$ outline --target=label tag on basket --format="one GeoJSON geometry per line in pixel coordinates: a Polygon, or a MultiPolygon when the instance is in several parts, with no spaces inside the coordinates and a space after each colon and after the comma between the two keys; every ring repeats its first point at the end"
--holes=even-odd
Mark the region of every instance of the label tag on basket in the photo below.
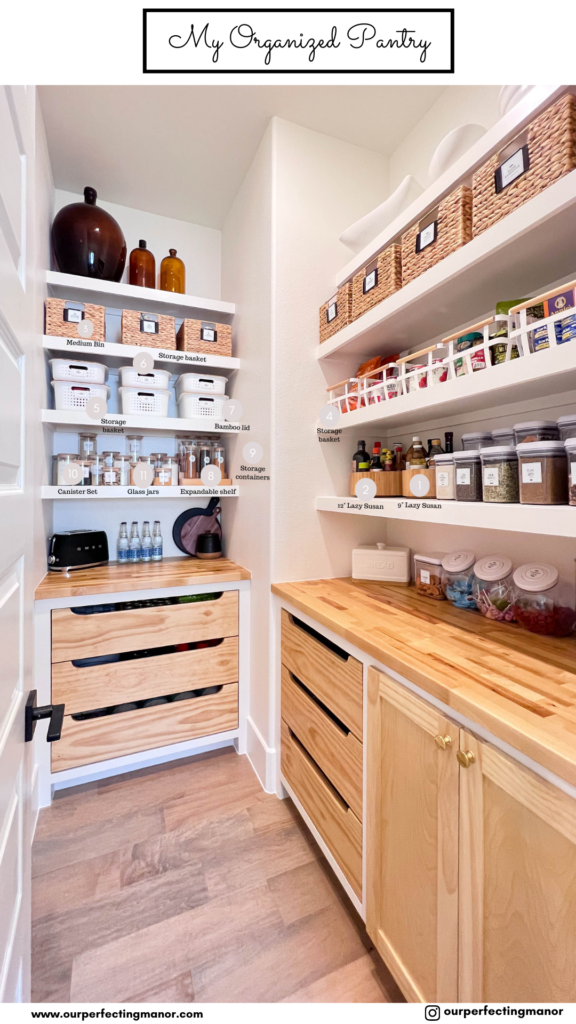
{"type": "Polygon", "coordinates": [[[416,239],[416,252],[418,253],[435,241],[437,236],[437,221],[434,221],[417,234],[416,239]]]}
{"type": "Polygon", "coordinates": [[[76,323],[80,323],[84,318],[84,312],[81,310],[69,308],[65,308],[63,311],[63,319],[65,322],[76,323]]]}
{"type": "Polygon", "coordinates": [[[150,334],[159,334],[159,324],[154,315],[145,314],[141,314],[140,321],[140,332],[150,334]]]}
{"type": "Polygon", "coordinates": [[[378,280],[378,269],[376,268],[364,277],[363,282],[363,293],[366,294],[370,291],[377,286],[378,280]]]}
{"type": "Polygon", "coordinates": [[[200,336],[201,336],[201,340],[211,342],[217,342],[217,331],[212,327],[201,327],[200,336]]]}
{"type": "Polygon", "coordinates": [[[337,302],[333,300],[328,306],[326,313],[326,318],[327,324],[331,322],[336,318],[337,314],[337,302]]]}
{"type": "Polygon", "coordinates": [[[524,463],[522,466],[522,483],[542,483],[542,462],[535,462],[533,463],[524,463]]]}
{"type": "Polygon", "coordinates": [[[494,175],[495,185],[495,190],[497,194],[514,181],[529,169],[530,165],[528,146],[524,145],[514,153],[497,168],[494,175]]]}

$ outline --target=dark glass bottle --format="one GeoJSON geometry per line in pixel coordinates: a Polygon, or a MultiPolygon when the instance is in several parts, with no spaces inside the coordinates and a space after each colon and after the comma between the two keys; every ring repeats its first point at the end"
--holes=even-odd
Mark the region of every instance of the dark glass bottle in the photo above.
{"type": "Polygon", "coordinates": [[[401,443],[394,443],[394,462],[395,460],[394,469],[397,471],[403,471],[406,467],[406,460],[403,453],[403,447],[401,443]]]}
{"type": "Polygon", "coordinates": [[[152,288],[156,287],[155,259],[153,254],[147,249],[145,240],[140,239],[138,248],[133,249],[130,254],[129,265],[129,283],[132,285],[152,288]]]}
{"type": "Polygon", "coordinates": [[[74,203],[62,208],[55,216],[52,226],[52,243],[56,261],[60,272],[104,280],[120,281],[125,267],[127,248],[125,239],[119,224],[111,215],[96,205],[97,191],[87,186],[84,190],[84,202],[74,203]]]}
{"type": "Polygon", "coordinates": [[[366,442],[362,440],[358,442],[358,449],[353,456],[352,465],[352,472],[364,472],[370,470],[370,456],[366,449],[366,442]]]}
{"type": "Polygon", "coordinates": [[[371,462],[370,469],[372,471],[382,471],[383,468],[381,462],[381,442],[375,442],[373,446],[371,462]]]}
{"type": "Polygon", "coordinates": [[[453,453],[454,450],[453,445],[453,440],[454,436],[453,432],[445,432],[445,453],[453,453]]]}
{"type": "Polygon", "coordinates": [[[440,439],[438,438],[436,439],[432,439],[428,453],[428,461],[430,466],[434,465],[434,455],[445,454],[444,450],[440,443],[440,439]]]}
{"type": "Polygon", "coordinates": [[[169,255],[162,260],[160,272],[160,289],[171,292],[180,293],[185,293],[185,267],[183,261],[177,256],[177,249],[169,249],[169,255]]]}

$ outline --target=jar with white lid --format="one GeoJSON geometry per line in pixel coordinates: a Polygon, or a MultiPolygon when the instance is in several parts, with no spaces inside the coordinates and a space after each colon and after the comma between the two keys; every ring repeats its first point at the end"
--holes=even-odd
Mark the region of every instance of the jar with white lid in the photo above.
{"type": "Polygon", "coordinates": [[[451,553],[442,559],[442,587],[445,597],[456,607],[469,610],[476,610],[477,607],[473,592],[474,578],[474,565],[476,558],[474,552],[466,550],[451,553]]]}
{"type": "Polygon", "coordinates": [[[504,427],[502,428],[498,428],[492,431],[492,444],[495,446],[508,446],[513,447],[515,444],[513,427],[504,427]]]}
{"type": "Polygon", "coordinates": [[[475,563],[474,572],[473,595],[479,611],[487,618],[498,621],[514,622],[514,589],[512,560],[506,556],[496,556],[485,556],[475,563]]]}
{"type": "Polygon", "coordinates": [[[463,434],[461,438],[461,446],[463,451],[469,451],[478,450],[482,447],[486,447],[490,445],[492,441],[492,436],[491,432],[483,431],[477,431],[463,434]]]}
{"type": "Polygon", "coordinates": [[[558,419],[557,424],[559,431],[561,440],[564,441],[576,437],[576,413],[572,413],[561,417],[558,419]]]}
{"type": "Polygon", "coordinates": [[[444,500],[454,500],[456,496],[455,491],[455,465],[452,452],[451,453],[439,454],[434,457],[434,463],[436,478],[436,498],[444,500]]]}
{"type": "Polygon", "coordinates": [[[573,632],[576,622],[574,590],[568,583],[560,581],[558,571],[554,566],[547,563],[528,563],[518,568],[513,576],[515,590],[514,609],[516,620],[527,630],[541,635],[559,637],[567,636],[573,632]]]}
{"type": "Polygon", "coordinates": [[[560,436],[558,425],[555,421],[529,421],[515,424],[513,428],[514,434],[514,442],[516,445],[538,441],[551,440],[559,440],[560,436]]]}
{"type": "Polygon", "coordinates": [[[513,503],[518,503],[519,499],[518,464],[518,459],[515,446],[495,446],[480,449],[482,468],[482,496],[484,502],[513,503]]]}
{"type": "Polygon", "coordinates": [[[442,587],[442,561],[445,556],[444,553],[435,552],[427,554],[414,554],[416,591],[423,596],[436,600],[444,600],[445,596],[442,587]]]}
{"type": "Polygon", "coordinates": [[[520,502],[524,504],[559,505],[568,503],[568,465],[565,444],[557,439],[556,441],[540,441],[518,444],[517,449],[519,464],[520,490],[520,502]]]}
{"type": "Polygon", "coordinates": [[[567,455],[567,459],[569,504],[576,507],[576,436],[569,438],[565,440],[565,447],[567,455]]]}

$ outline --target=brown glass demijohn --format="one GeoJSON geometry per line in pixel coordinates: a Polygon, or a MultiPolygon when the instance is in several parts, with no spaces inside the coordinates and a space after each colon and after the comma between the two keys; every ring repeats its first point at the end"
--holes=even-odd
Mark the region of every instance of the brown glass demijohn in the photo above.
{"type": "Polygon", "coordinates": [[[147,249],[145,240],[140,239],[138,248],[133,249],[130,254],[129,265],[129,283],[133,285],[151,288],[156,288],[155,258],[153,254],[147,249]]]}
{"type": "Polygon", "coordinates": [[[60,272],[112,281],[120,281],[126,261],[127,247],[121,227],[112,216],[96,205],[97,191],[87,186],[84,190],[84,202],[74,203],[62,208],[55,216],[52,227],[52,243],[56,261],[60,272]]]}
{"type": "Polygon", "coordinates": [[[160,272],[160,289],[167,291],[181,293],[185,293],[185,267],[183,261],[177,257],[177,249],[169,249],[169,255],[162,260],[160,272]]]}

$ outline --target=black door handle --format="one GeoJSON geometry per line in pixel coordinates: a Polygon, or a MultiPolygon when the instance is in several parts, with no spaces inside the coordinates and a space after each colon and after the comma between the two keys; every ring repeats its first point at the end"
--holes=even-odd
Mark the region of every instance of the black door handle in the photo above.
{"type": "Polygon", "coordinates": [[[31,690],[28,696],[25,708],[25,741],[30,742],[33,738],[37,721],[44,719],[50,719],[47,734],[47,742],[53,742],[61,739],[61,734],[65,709],[65,704],[51,705],[36,707],[37,690],[31,690]]]}

